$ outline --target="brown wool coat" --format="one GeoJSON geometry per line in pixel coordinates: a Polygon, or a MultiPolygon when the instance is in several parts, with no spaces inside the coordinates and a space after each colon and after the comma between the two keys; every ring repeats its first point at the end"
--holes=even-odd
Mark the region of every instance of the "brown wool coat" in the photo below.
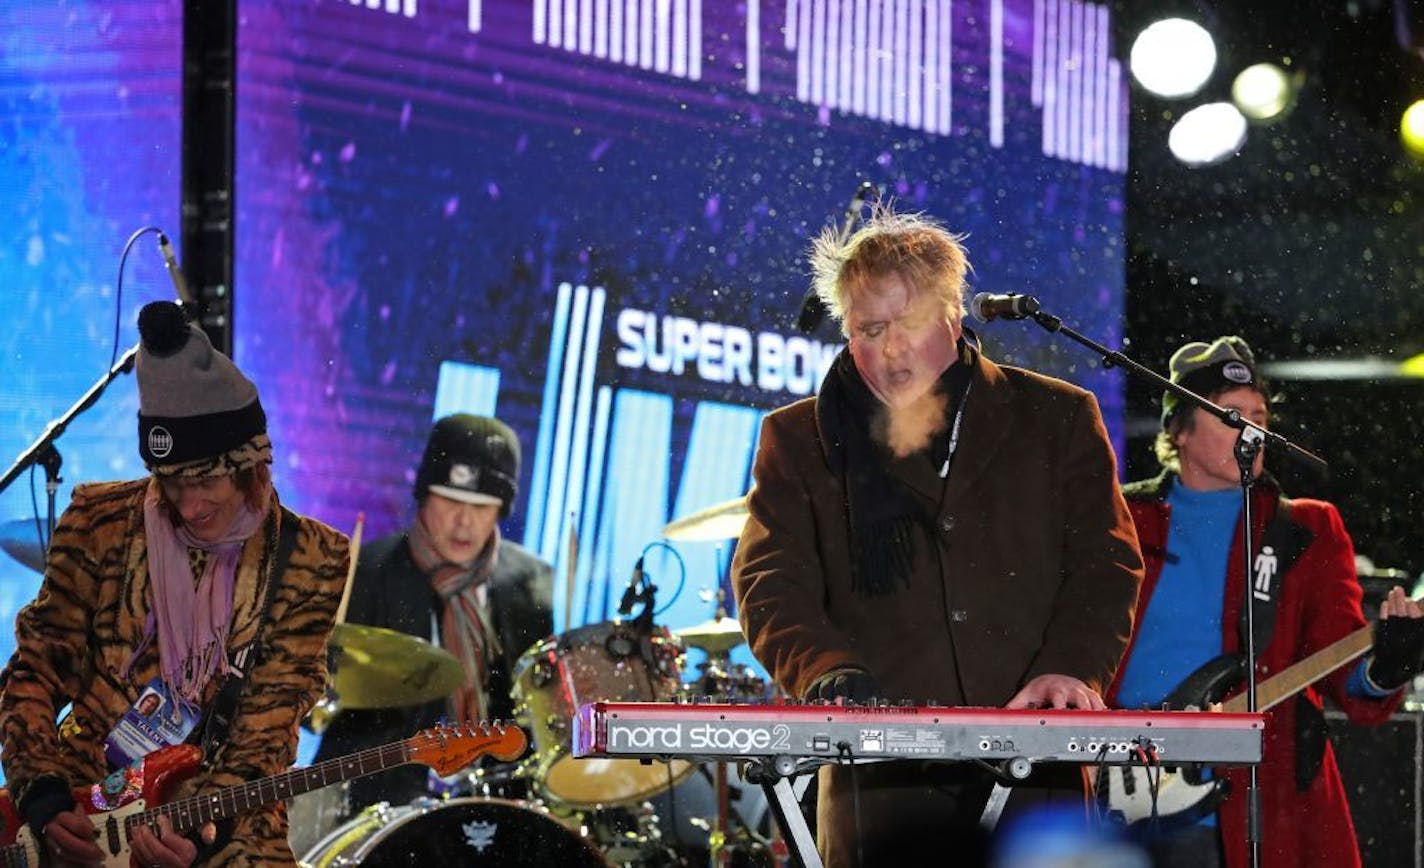
{"type": "MultiPolygon", "coordinates": [[[[778,410],[765,419],[755,463],[748,521],[737,548],[732,577],[742,624],[752,650],[788,695],[801,698],[819,676],[846,665],[869,669],[890,700],[988,707],[1003,706],[1028,680],[1045,673],[1072,675],[1101,692],[1109,684],[1128,641],[1142,566],[1136,535],[1117,481],[1116,462],[1094,396],[1078,387],[1024,370],[996,365],[970,349],[964,359],[974,369],[952,471],[946,483],[925,454],[909,456],[891,468],[936,516],[933,529],[920,529],[909,587],[887,596],[866,597],[851,591],[851,557],[842,480],[828,467],[816,421],[814,397],[778,410]]],[[[820,836],[846,834],[843,785],[830,785],[823,774],[820,836]]]]}
{"type": "MultiPolygon", "coordinates": [[[[36,600],[20,611],[16,623],[17,650],[5,670],[0,705],[1,758],[10,790],[18,799],[38,776],[58,775],[76,787],[98,781],[109,772],[103,751],[105,737],[160,669],[156,642],[139,658],[127,680],[118,676],[132,651],[140,643],[151,600],[143,531],[142,500],[149,481],[79,485],[54,534],[44,581],[36,600]],[[72,701],[72,710],[59,727],[54,724],[58,711],[72,701]]],[[[350,560],[347,538],[313,519],[300,518],[296,545],[260,633],[265,656],[254,666],[214,769],[188,781],[199,793],[278,773],[294,763],[298,725],[325,688],[326,645],[350,560]]],[[[286,810],[279,802],[239,818],[232,839],[203,864],[226,866],[295,865],[287,840],[286,810]]],[[[275,554],[264,529],[246,543],[238,566],[229,653],[257,638],[269,564],[275,554]]],[[[219,685],[214,678],[205,697],[210,702],[219,685]]]]}

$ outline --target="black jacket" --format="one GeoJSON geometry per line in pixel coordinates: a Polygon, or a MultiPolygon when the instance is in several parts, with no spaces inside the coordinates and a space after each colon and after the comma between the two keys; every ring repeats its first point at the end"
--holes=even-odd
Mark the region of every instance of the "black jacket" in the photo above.
{"type": "MultiPolygon", "coordinates": [[[[508,721],[514,715],[510,693],[514,666],[524,651],[552,633],[552,567],[523,547],[503,539],[496,568],[488,586],[488,608],[504,654],[489,663],[489,715],[508,721]]],[[[438,618],[442,606],[427,577],[413,562],[405,533],[387,536],[361,549],[346,618],[347,622],[383,627],[428,640],[432,638],[432,618],[438,618]]],[[[404,708],[341,711],[324,733],[315,760],[320,762],[404,739],[448,716],[447,701],[443,699],[404,708]]],[[[350,809],[353,814],[365,806],[384,800],[398,806],[426,793],[427,770],[422,766],[408,766],[351,781],[350,809]]]]}

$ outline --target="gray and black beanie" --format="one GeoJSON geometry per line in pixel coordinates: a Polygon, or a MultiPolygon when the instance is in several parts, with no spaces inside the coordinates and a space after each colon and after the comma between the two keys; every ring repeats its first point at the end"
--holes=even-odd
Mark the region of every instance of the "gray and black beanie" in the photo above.
{"type": "Polygon", "coordinates": [[[189,322],[179,305],[163,301],[150,303],[140,311],[138,324],[141,342],[135,366],[139,392],[139,449],[146,466],[157,476],[220,476],[271,461],[271,445],[266,433],[266,418],[255,386],[225,354],[217,351],[203,331],[189,322]]]}

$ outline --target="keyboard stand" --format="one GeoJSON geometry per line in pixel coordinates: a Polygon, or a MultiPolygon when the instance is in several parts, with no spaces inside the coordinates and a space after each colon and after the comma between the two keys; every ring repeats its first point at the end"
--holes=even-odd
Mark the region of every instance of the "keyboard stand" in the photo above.
{"type": "Polygon", "coordinates": [[[747,781],[760,784],[766,794],[769,806],[780,829],[793,864],[797,868],[824,868],[794,792],[793,781],[798,775],[815,771],[799,767],[794,757],[780,755],[758,759],[745,770],[747,781]]]}

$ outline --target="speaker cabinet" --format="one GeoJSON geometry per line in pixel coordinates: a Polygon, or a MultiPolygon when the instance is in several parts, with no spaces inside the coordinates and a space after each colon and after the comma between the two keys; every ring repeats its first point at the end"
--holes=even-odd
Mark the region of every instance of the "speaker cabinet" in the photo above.
{"type": "Polygon", "coordinates": [[[1424,710],[1401,711],[1379,726],[1367,727],[1350,724],[1340,711],[1330,710],[1325,714],[1345,786],[1363,862],[1366,868],[1424,867],[1424,858],[1421,854],[1421,783],[1424,779],[1420,761],[1424,758],[1424,710]]]}

